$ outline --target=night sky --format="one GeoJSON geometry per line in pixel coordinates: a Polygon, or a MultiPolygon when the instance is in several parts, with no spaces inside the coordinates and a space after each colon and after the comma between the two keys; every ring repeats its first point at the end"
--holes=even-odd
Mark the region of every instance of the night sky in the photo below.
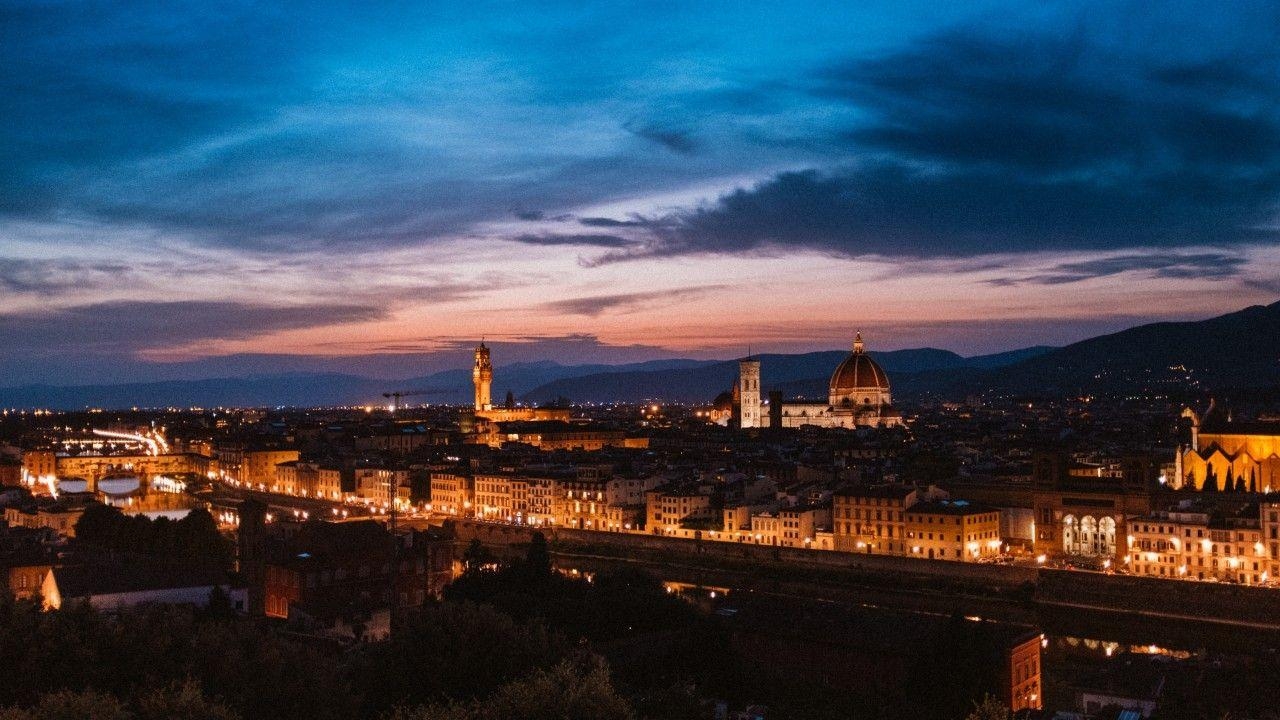
{"type": "Polygon", "coordinates": [[[159,3],[111,1],[0,4],[0,384],[98,382],[306,370],[409,376],[468,364],[467,349],[482,335],[498,347],[494,361],[616,362],[661,357],[734,357],[745,350],[796,351],[847,347],[855,328],[868,334],[869,350],[933,346],[968,354],[1071,341],[1156,319],[1197,319],[1280,296],[1280,42],[1280,6],[1273,3],[832,2],[454,3],[159,3]]]}

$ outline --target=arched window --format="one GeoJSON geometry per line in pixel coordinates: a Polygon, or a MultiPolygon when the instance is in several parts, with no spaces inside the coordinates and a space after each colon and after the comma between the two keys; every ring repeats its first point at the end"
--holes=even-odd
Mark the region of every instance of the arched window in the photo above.
{"type": "Polygon", "coordinates": [[[1116,523],[1113,517],[1104,517],[1099,521],[1098,528],[1098,554],[1103,555],[1114,555],[1116,551],[1116,523]]]}
{"type": "Polygon", "coordinates": [[[1063,519],[1063,549],[1065,553],[1071,555],[1078,554],[1078,527],[1076,519],[1073,515],[1066,515],[1063,519]]]}
{"type": "Polygon", "coordinates": [[[1097,548],[1098,536],[1098,527],[1097,520],[1092,516],[1084,516],[1080,522],[1079,545],[1079,554],[1086,555],[1094,555],[1098,554],[1097,548]]]}

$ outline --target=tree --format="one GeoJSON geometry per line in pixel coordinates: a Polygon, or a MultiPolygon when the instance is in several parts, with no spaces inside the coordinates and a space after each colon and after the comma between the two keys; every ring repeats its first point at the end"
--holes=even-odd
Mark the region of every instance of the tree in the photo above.
{"type": "Polygon", "coordinates": [[[1013,716],[1011,710],[995,697],[988,694],[983,697],[982,702],[975,702],[973,711],[967,716],[965,720],[1012,720],[1013,716]]]}
{"type": "Polygon", "coordinates": [[[904,702],[909,717],[932,720],[955,719],[974,703],[974,699],[1000,688],[1000,681],[997,660],[1001,654],[996,636],[989,624],[969,622],[959,615],[955,615],[918,641],[903,682],[904,702]]]}
{"type": "Polygon", "coordinates": [[[535,668],[553,666],[569,652],[567,643],[537,622],[520,623],[490,607],[463,602],[427,606],[415,613],[408,613],[390,641],[362,646],[351,674],[351,685],[364,693],[365,708],[360,717],[374,717],[395,707],[446,703],[450,701],[466,702],[487,696],[503,685],[526,675],[535,668]]]}
{"type": "Polygon", "coordinates": [[[546,538],[541,532],[534,532],[531,537],[525,560],[525,568],[530,577],[535,578],[549,576],[552,571],[552,566],[546,538]]]}
{"type": "Polygon", "coordinates": [[[115,536],[123,518],[123,514],[118,509],[99,503],[89,503],[75,524],[75,531],[77,540],[86,544],[104,547],[115,547],[115,536]]]}
{"type": "Polygon", "coordinates": [[[467,703],[455,703],[396,710],[389,716],[389,720],[590,720],[626,720],[635,716],[632,709],[613,687],[606,663],[597,656],[591,655],[576,660],[565,660],[549,670],[536,670],[526,677],[502,686],[488,698],[467,703]]]}
{"type": "Polygon", "coordinates": [[[0,711],[0,720],[133,720],[132,716],[114,696],[92,690],[78,692],[67,690],[61,690],[42,696],[37,704],[28,710],[13,708],[0,711]]]}
{"type": "Polygon", "coordinates": [[[143,515],[126,516],[119,509],[96,503],[88,506],[76,524],[76,541],[81,544],[115,550],[159,556],[169,559],[193,561],[223,568],[230,566],[231,556],[230,543],[219,531],[211,514],[203,508],[193,509],[182,519],[175,522],[163,517],[153,520],[143,515]]]}
{"type": "Polygon", "coordinates": [[[1234,488],[1236,492],[1245,492],[1246,488],[1245,485],[1245,481],[1243,475],[1237,473],[1235,481],[1235,486],[1234,488]]]}
{"type": "Polygon", "coordinates": [[[219,585],[215,585],[212,589],[210,593],[208,605],[203,611],[204,617],[226,620],[232,620],[235,616],[235,612],[230,597],[224,589],[219,585]]]}
{"type": "Polygon", "coordinates": [[[494,562],[494,557],[490,551],[484,546],[478,538],[473,538],[466,549],[463,554],[463,563],[466,570],[469,571],[478,570],[494,562]]]}
{"type": "Polygon", "coordinates": [[[1218,490],[1218,482],[1216,474],[1212,465],[1206,467],[1206,473],[1205,480],[1201,488],[1202,492],[1214,492],[1218,490]]]}
{"type": "Polygon", "coordinates": [[[220,704],[206,699],[198,682],[190,680],[180,683],[175,683],[142,696],[137,702],[138,712],[138,720],[238,720],[240,716],[220,704]]]}

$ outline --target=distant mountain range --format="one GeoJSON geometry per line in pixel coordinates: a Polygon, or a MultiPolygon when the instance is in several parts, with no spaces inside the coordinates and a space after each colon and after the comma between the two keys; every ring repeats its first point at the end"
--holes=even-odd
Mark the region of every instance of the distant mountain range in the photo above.
{"type": "MultiPolygon", "coordinates": [[[[1267,306],[1256,306],[1209,320],[1149,324],[1059,348],[1037,347],[967,358],[949,351],[929,348],[871,353],[891,377],[895,395],[904,398],[927,396],[961,397],[973,393],[1024,393],[1054,395],[1073,393],[1129,393],[1172,388],[1280,388],[1280,302],[1267,306]]],[[[86,408],[225,406],[307,406],[381,403],[386,391],[420,391],[406,403],[467,403],[472,397],[470,368],[461,368],[394,382],[344,374],[298,373],[112,385],[69,386],[33,385],[0,389],[0,407],[86,408]]],[[[496,368],[493,387],[494,402],[501,402],[509,390],[523,402],[543,403],[565,397],[576,402],[707,402],[734,384],[738,362],[667,359],[620,365],[563,365],[549,361],[513,364],[496,368]]],[[[765,390],[781,390],[788,397],[824,397],[830,375],[847,350],[760,356],[765,390]]]]}
{"type": "MultiPolygon", "coordinates": [[[[708,402],[717,394],[732,387],[738,372],[738,361],[733,360],[692,367],[657,370],[618,370],[559,379],[540,386],[522,396],[524,402],[541,403],[564,397],[579,402],[640,402],[651,400],[678,402],[708,402]]],[[[785,396],[825,397],[831,373],[850,351],[843,350],[793,354],[765,354],[756,356],[761,363],[762,382],[765,390],[782,390],[785,396]]],[[[890,351],[872,354],[876,361],[891,375],[963,369],[981,369],[1001,367],[1051,351],[1049,347],[1035,347],[1010,352],[966,358],[950,351],[931,348],[890,351]]]]}
{"type": "MultiPolygon", "coordinates": [[[[471,368],[448,370],[425,376],[392,381],[338,373],[292,373],[138,383],[68,386],[40,384],[0,389],[0,407],[68,409],[150,407],[258,407],[287,406],[297,407],[375,404],[386,402],[381,393],[393,391],[414,391],[405,404],[455,404],[473,401],[471,368]]],[[[530,390],[562,378],[613,371],[661,371],[686,368],[717,362],[685,359],[666,359],[618,365],[593,364],[563,365],[549,361],[518,363],[496,368],[493,389],[495,402],[501,402],[509,390],[518,397],[530,390]]]]}
{"type": "MultiPolygon", "coordinates": [[[[1132,395],[1266,388],[1280,389],[1280,302],[1201,321],[1154,323],[1087,340],[1061,348],[1033,347],[999,354],[965,358],[945,350],[927,349],[872,353],[872,357],[888,372],[896,398],[916,399],[927,396],[957,398],[975,394],[999,394],[1061,396],[1068,394],[1132,395]]],[[[529,392],[524,399],[536,402],[560,396],[580,401],[665,399],[675,401],[709,401],[720,391],[731,387],[736,375],[736,361],[707,366],[648,372],[614,372],[560,379],[529,392]]],[[[785,397],[825,398],[830,375],[846,351],[760,356],[763,389],[781,391],[785,397]]]]}

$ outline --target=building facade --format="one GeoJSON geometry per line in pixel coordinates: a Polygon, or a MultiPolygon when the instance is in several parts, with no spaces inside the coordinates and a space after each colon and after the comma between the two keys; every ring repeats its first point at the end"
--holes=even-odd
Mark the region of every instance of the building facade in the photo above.
{"type": "Polygon", "coordinates": [[[1188,407],[1182,415],[1190,420],[1190,443],[1178,449],[1174,486],[1199,490],[1211,482],[1217,490],[1244,490],[1263,493],[1280,491],[1280,422],[1233,422],[1219,411],[1210,410],[1203,419],[1188,407]]]}
{"type": "Polygon", "coordinates": [[[919,500],[920,493],[913,487],[891,485],[845,488],[833,494],[833,530],[836,550],[872,554],[901,555],[907,551],[905,511],[919,500]]]}
{"type": "Polygon", "coordinates": [[[1132,574],[1154,577],[1225,581],[1251,585],[1263,583],[1273,576],[1273,555],[1269,554],[1260,519],[1256,517],[1221,519],[1211,519],[1210,514],[1198,512],[1162,512],[1130,521],[1127,553],[1124,559],[1126,566],[1132,574]]]}
{"type": "Polygon", "coordinates": [[[1120,478],[1085,477],[1071,474],[1069,459],[1059,454],[1043,454],[1033,458],[1033,481],[1032,500],[1034,519],[1033,551],[1048,558],[1065,559],[1078,562],[1087,559],[1094,562],[1121,562],[1125,551],[1129,519],[1148,515],[1151,511],[1151,492],[1158,470],[1148,459],[1130,458],[1125,460],[1120,478]]]}
{"type": "Polygon", "coordinates": [[[1000,514],[998,509],[961,501],[936,500],[918,503],[908,508],[905,514],[906,541],[912,555],[934,559],[970,562],[999,555],[1001,551],[1000,514]]]}
{"type": "Polygon", "coordinates": [[[433,472],[430,476],[430,503],[432,511],[440,514],[461,517],[471,517],[474,498],[474,477],[463,474],[433,472]]]}

